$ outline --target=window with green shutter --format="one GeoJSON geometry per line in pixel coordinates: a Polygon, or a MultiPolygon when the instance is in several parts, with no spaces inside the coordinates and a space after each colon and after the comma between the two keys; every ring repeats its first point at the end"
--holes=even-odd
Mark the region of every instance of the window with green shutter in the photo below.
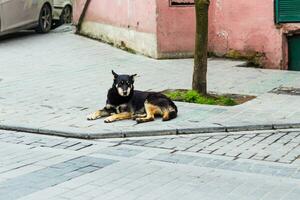
{"type": "Polygon", "coordinates": [[[298,22],[300,22],[300,0],[275,0],[276,21],[276,23],[298,22]]]}

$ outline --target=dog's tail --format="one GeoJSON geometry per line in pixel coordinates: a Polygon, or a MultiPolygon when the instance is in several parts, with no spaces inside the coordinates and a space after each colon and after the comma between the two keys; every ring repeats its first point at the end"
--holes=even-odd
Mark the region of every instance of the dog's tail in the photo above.
{"type": "Polygon", "coordinates": [[[178,111],[177,107],[174,102],[170,100],[169,102],[170,102],[169,114],[169,118],[170,120],[176,118],[177,116],[178,111]]]}

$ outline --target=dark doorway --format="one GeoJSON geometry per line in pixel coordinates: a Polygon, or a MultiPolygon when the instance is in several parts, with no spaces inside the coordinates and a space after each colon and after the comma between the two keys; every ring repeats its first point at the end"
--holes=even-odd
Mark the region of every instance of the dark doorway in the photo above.
{"type": "Polygon", "coordinates": [[[289,70],[298,71],[300,71],[300,35],[295,35],[288,38],[288,44],[289,62],[289,70]]]}

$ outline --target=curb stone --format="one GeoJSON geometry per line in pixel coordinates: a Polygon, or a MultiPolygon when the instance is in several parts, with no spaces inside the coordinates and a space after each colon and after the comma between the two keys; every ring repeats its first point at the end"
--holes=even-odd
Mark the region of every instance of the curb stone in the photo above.
{"type": "Polygon", "coordinates": [[[226,127],[214,126],[216,127],[210,127],[194,128],[189,128],[177,129],[177,133],[178,135],[185,134],[191,134],[208,133],[223,132],[227,132],[226,129],[226,127]]]}
{"type": "Polygon", "coordinates": [[[32,133],[66,137],[72,138],[87,139],[98,139],[117,138],[134,137],[151,136],[174,135],[178,135],[191,134],[225,132],[223,133],[232,132],[248,131],[265,130],[274,130],[283,129],[300,128],[300,123],[287,123],[285,124],[265,124],[255,125],[233,126],[225,126],[221,127],[219,126],[211,127],[191,128],[175,129],[173,128],[161,130],[148,130],[142,131],[144,130],[136,131],[114,131],[98,133],[84,132],[69,131],[51,130],[52,129],[33,128],[20,126],[2,125],[0,123],[0,130],[7,130],[12,131],[32,133]]]}

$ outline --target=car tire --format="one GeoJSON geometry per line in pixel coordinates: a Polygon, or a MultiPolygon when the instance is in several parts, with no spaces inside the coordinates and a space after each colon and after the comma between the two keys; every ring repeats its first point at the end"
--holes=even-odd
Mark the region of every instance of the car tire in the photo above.
{"type": "Polygon", "coordinates": [[[48,4],[44,4],[42,8],[41,9],[38,22],[38,27],[36,28],[36,32],[41,33],[46,33],[50,31],[52,26],[52,12],[51,8],[48,4]]]}
{"type": "Polygon", "coordinates": [[[68,5],[64,7],[61,14],[60,19],[60,24],[71,23],[72,21],[72,7],[68,5]]]}

